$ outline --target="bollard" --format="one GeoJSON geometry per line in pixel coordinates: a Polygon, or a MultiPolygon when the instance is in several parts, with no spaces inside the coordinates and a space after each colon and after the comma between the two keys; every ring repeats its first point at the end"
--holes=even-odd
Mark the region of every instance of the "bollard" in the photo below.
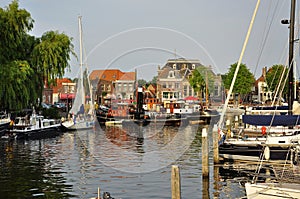
{"type": "Polygon", "coordinates": [[[172,199],[181,199],[181,193],[180,176],[179,167],[176,165],[172,165],[171,178],[171,185],[172,199]]]}
{"type": "Polygon", "coordinates": [[[202,175],[205,176],[209,176],[209,150],[207,134],[207,130],[208,129],[204,128],[202,130],[202,175]]]}

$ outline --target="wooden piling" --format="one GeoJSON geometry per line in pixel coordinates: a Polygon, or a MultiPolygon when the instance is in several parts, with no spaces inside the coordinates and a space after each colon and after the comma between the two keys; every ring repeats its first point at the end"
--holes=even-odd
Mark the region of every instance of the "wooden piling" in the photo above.
{"type": "Polygon", "coordinates": [[[172,165],[171,180],[171,185],[172,199],[181,199],[181,191],[180,176],[179,167],[176,165],[172,165]]]}
{"type": "Polygon", "coordinates": [[[207,199],[205,198],[210,198],[209,195],[209,178],[205,176],[203,176],[202,181],[202,198],[207,199]]]}
{"type": "Polygon", "coordinates": [[[204,128],[202,130],[202,175],[205,176],[209,176],[209,150],[207,134],[207,130],[208,129],[204,128]]]}
{"type": "Polygon", "coordinates": [[[218,132],[219,130],[217,126],[215,125],[212,133],[213,135],[212,134],[213,138],[213,152],[214,156],[213,154],[214,163],[218,164],[219,162],[219,152],[218,148],[219,142],[219,132],[218,132]]]}

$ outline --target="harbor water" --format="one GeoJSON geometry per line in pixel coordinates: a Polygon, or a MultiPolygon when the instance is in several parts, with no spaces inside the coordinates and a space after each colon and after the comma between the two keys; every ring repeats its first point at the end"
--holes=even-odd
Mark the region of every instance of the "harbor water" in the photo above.
{"type": "Polygon", "coordinates": [[[231,171],[220,166],[214,166],[212,159],[213,155],[212,148],[212,128],[209,126],[210,150],[210,173],[209,182],[202,181],[201,162],[201,131],[204,126],[169,127],[155,126],[142,127],[136,126],[123,128],[115,127],[102,128],[98,125],[94,130],[67,132],[58,137],[38,140],[15,140],[11,141],[5,140],[0,141],[1,150],[0,161],[1,165],[0,192],[0,198],[88,198],[97,197],[98,186],[101,192],[110,192],[111,196],[117,199],[148,198],[171,199],[171,165],[178,165],[180,169],[181,183],[181,196],[186,199],[197,198],[240,198],[245,196],[245,190],[239,173],[231,171]]]}

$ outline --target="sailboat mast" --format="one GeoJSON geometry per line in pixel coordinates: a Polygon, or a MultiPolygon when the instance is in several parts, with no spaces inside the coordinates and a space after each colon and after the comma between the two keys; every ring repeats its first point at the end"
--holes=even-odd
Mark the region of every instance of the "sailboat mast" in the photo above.
{"type": "Polygon", "coordinates": [[[78,20],[79,30],[79,34],[80,40],[79,38],[80,48],[80,84],[82,85],[80,85],[82,89],[81,88],[82,95],[81,93],[82,97],[82,102],[85,103],[85,93],[83,83],[83,59],[82,44],[82,27],[81,20],[82,16],[79,16],[78,18],[79,22],[78,20]]]}
{"type": "Polygon", "coordinates": [[[294,32],[295,14],[295,8],[296,0],[291,0],[291,6],[290,21],[290,25],[289,30],[290,28],[289,41],[289,79],[288,98],[288,103],[289,109],[288,111],[289,115],[292,115],[293,104],[294,98],[294,93],[293,89],[294,81],[294,68],[293,64],[294,60],[293,61],[294,49],[294,32]]]}

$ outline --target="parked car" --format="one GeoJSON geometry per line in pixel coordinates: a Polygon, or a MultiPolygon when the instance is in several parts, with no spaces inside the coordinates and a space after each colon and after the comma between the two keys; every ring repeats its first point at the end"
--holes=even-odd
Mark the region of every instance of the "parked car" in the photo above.
{"type": "Polygon", "coordinates": [[[43,102],[41,104],[42,108],[48,109],[51,108],[51,105],[47,104],[43,102]]]}
{"type": "Polygon", "coordinates": [[[57,108],[63,111],[66,111],[67,108],[65,103],[61,103],[55,102],[53,105],[53,107],[57,108]]]}

